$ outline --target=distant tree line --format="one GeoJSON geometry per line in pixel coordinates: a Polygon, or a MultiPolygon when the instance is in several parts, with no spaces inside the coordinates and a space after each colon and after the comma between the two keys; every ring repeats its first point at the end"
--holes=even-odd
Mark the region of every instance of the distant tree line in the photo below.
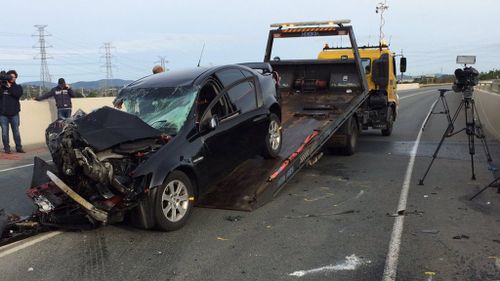
{"type": "Polygon", "coordinates": [[[455,79],[454,75],[450,75],[446,74],[448,75],[443,75],[436,77],[424,76],[416,78],[415,78],[414,82],[416,83],[423,84],[437,84],[448,83],[452,83],[456,80],[455,79]]]}
{"type": "Polygon", "coordinates": [[[500,70],[491,70],[488,72],[481,72],[479,76],[480,81],[481,80],[485,80],[500,79],[500,70]]]}

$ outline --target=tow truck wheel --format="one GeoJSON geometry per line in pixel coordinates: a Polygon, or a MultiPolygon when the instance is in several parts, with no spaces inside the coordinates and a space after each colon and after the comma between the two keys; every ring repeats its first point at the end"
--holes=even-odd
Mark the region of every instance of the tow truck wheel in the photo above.
{"type": "Polygon", "coordinates": [[[173,171],[167,178],[162,186],[158,190],[154,210],[155,217],[157,226],[161,229],[167,231],[171,231],[176,230],[185,225],[192,211],[194,201],[192,200],[193,196],[193,188],[190,180],[182,171],[173,171]]]}
{"type": "Polygon", "coordinates": [[[391,107],[389,107],[388,111],[388,115],[387,128],[381,130],[383,136],[390,136],[392,133],[393,126],[394,122],[394,117],[393,108],[391,107]]]}
{"type": "Polygon", "coordinates": [[[268,131],[266,135],[264,147],[263,156],[268,159],[277,158],[281,149],[282,143],[282,133],[280,120],[276,114],[272,113],[270,115],[270,120],[268,128],[268,131]]]}

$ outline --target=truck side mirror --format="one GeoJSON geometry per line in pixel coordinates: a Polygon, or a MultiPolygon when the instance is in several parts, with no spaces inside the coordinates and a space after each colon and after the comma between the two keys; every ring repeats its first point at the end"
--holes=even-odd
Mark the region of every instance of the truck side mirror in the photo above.
{"type": "Polygon", "coordinates": [[[407,68],[407,61],[406,57],[401,57],[400,60],[400,71],[401,73],[405,73],[407,68]]]}

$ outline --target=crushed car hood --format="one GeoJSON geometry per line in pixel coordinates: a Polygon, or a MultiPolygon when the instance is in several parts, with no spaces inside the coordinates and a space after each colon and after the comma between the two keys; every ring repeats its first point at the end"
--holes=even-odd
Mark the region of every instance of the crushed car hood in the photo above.
{"type": "Polygon", "coordinates": [[[93,148],[98,151],[101,151],[122,143],[143,139],[160,137],[162,132],[150,126],[138,117],[134,115],[108,107],[103,107],[75,120],[77,127],[77,131],[84,140],[93,148]]]}

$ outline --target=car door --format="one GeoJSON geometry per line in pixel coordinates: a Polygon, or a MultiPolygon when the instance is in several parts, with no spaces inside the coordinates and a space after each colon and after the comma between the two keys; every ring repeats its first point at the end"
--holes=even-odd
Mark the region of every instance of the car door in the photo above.
{"type": "Polygon", "coordinates": [[[243,161],[258,154],[260,154],[263,148],[268,124],[268,112],[265,107],[258,107],[257,98],[257,93],[258,89],[254,77],[245,75],[245,79],[228,89],[227,94],[232,105],[239,113],[239,123],[237,129],[237,134],[241,136],[241,144],[245,149],[241,151],[240,159],[243,161]]]}
{"type": "Polygon", "coordinates": [[[239,113],[233,109],[228,101],[227,95],[223,93],[218,95],[210,104],[202,116],[199,125],[199,129],[204,148],[202,156],[198,157],[197,169],[200,173],[202,183],[210,184],[218,180],[232,170],[237,163],[239,146],[235,145],[238,141],[238,136],[234,133],[237,125],[236,117],[239,113]],[[215,128],[210,128],[209,125],[212,116],[217,120],[217,124],[215,128]]]}

